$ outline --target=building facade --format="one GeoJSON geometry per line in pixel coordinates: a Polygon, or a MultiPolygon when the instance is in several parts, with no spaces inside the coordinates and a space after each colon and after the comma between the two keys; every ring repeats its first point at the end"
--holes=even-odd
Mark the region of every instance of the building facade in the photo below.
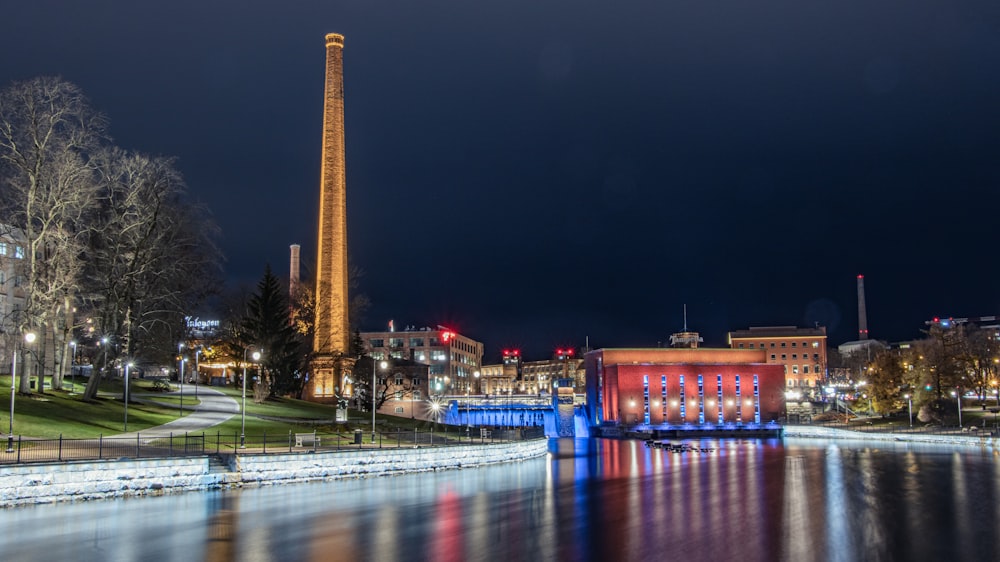
{"type": "Polygon", "coordinates": [[[0,370],[9,374],[12,363],[12,355],[16,340],[21,336],[16,333],[25,301],[24,285],[25,280],[23,272],[26,249],[24,239],[19,230],[0,224],[0,335],[0,355],[0,370]]]}
{"type": "Polygon", "coordinates": [[[519,350],[504,350],[501,365],[485,365],[481,368],[482,378],[481,384],[483,392],[487,394],[533,394],[550,393],[558,379],[569,379],[575,391],[582,394],[585,386],[585,375],[582,358],[577,357],[573,348],[556,349],[552,358],[538,361],[523,361],[519,350]]]}
{"type": "Polygon", "coordinates": [[[449,395],[471,393],[479,393],[478,384],[483,353],[483,344],[449,329],[439,326],[435,329],[409,327],[402,331],[362,332],[360,336],[365,346],[376,359],[407,359],[429,366],[429,392],[433,395],[449,395]]]}
{"type": "Polygon", "coordinates": [[[746,330],[739,330],[728,333],[729,343],[732,349],[765,350],[767,363],[783,365],[785,371],[785,383],[788,388],[819,392],[818,388],[826,378],[827,360],[827,339],[825,327],[799,328],[792,326],[775,326],[773,327],[752,327],[746,330]]]}
{"type": "Polygon", "coordinates": [[[784,366],[767,362],[766,350],[758,347],[753,350],[745,349],[671,348],[605,349],[594,350],[585,355],[584,364],[586,375],[587,413],[591,424],[645,425],[662,427],[737,424],[766,424],[784,417],[784,366]]]}

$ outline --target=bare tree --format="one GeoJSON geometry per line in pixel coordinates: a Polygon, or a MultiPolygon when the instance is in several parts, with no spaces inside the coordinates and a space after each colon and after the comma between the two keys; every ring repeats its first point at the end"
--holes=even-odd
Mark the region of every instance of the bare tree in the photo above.
{"type": "MultiPolygon", "coordinates": [[[[179,331],[185,312],[215,289],[220,258],[213,240],[217,230],[204,209],[187,201],[185,183],[171,160],[128,153],[119,149],[107,149],[94,158],[99,172],[101,210],[99,218],[92,224],[88,265],[88,298],[102,331],[116,340],[118,351],[130,359],[141,353],[163,359],[173,354],[175,342],[168,335],[179,331]]],[[[92,377],[84,394],[88,400],[96,396],[99,377],[92,377]]]]}
{"type": "MultiPolygon", "coordinates": [[[[25,294],[21,317],[16,320],[15,333],[30,329],[39,331],[38,364],[45,365],[45,349],[65,349],[65,332],[59,329],[59,320],[71,308],[72,296],[78,288],[82,259],[84,217],[94,208],[96,193],[89,157],[104,136],[105,119],[90,108],[81,91],[74,85],[55,77],[41,77],[15,83],[0,93],[0,160],[6,185],[0,192],[0,206],[25,239],[23,270],[25,294]]],[[[20,392],[28,392],[28,377],[21,378],[20,392]]]]}

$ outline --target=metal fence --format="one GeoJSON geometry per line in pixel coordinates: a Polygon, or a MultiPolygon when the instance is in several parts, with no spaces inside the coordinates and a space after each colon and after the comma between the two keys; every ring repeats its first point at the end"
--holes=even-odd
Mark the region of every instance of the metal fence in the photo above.
{"type": "Polygon", "coordinates": [[[269,454],[346,451],[350,450],[461,446],[544,438],[544,429],[539,427],[516,428],[465,426],[445,426],[437,431],[426,429],[368,432],[358,429],[349,431],[327,432],[292,432],[277,434],[248,435],[215,433],[189,433],[161,436],[103,437],[83,439],[41,439],[20,437],[8,439],[6,450],[0,449],[0,465],[12,464],[115,459],[133,459],[234,454],[269,454]]]}

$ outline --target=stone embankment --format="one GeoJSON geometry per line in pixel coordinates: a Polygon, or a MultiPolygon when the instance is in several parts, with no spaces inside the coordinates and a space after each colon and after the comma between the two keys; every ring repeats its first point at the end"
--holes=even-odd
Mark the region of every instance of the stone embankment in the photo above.
{"type": "Polygon", "coordinates": [[[789,425],[784,427],[784,438],[801,438],[834,439],[901,443],[914,443],[952,446],[1000,449],[1000,441],[988,434],[980,435],[940,435],[903,432],[895,433],[856,431],[845,429],[817,426],[789,425]]]}
{"type": "Polygon", "coordinates": [[[0,469],[0,507],[28,504],[151,495],[232,487],[354,478],[474,467],[498,463],[521,461],[544,456],[548,449],[548,439],[531,440],[477,445],[404,449],[365,449],[350,451],[268,455],[249,454],[229,455],[220,462],[216,457],[199,457],[34,464],[10,466],[0,469]]]}

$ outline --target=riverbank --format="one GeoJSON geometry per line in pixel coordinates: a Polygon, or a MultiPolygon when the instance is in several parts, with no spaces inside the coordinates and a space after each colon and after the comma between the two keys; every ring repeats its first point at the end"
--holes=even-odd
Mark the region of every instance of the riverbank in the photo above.
{"type": "Polygon", "coordinates": [[[784,437],[866,441],[903,442],[966,447],[987,448],[994,450],[1000,450],[1000,440],[988,435],[940,435],[913,433],[885,433],[865,431],[855,431],[847,429],[804,425],[785,425],[784,430],[784,437]]]}
{"type": "Polygon", "coordinates": [[[345,451],[268,455],[252,454],[155,459],[126,459],[84,462],[41,463],[5,467],[0,473],[0,507],[12,507],[20,505],[155,495],[236,487],[384,476],[409,473],[457,469],[520,461],[543,456],[548,453],[548,439],[542,439],[445,447],[417,447],[409,449],[365,449],[345,451]]]}

